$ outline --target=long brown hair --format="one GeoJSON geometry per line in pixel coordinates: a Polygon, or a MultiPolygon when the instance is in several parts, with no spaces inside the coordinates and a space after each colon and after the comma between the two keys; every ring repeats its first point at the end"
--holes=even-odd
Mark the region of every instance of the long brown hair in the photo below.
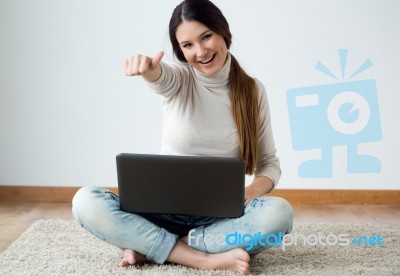
{"type": "MultiPolygon", "coordinates": [[[[232,107],[233,117],[237,127],[241,156],[245,163],[245,170],[247,174],[253,174],[255,170],[258,153],[259,131],[259,121],[260,115],[258,101],[258,90],[255,80],[246,74],[232,54],[231,56],[231,65],[229,79],[230,83],[232,107]]],[[[169,27],[169,34],[173,50],[176,57],[183,62],[187,62],[176,38],[176,30],[183,20],[191,20],[200,22],[211,30],[223,37],[228,49],[230,48],[232,41],[232,36],[229,29],[229,25],[222,13],[210,0],[185,0],[175,8],[171,17],[169,27]]]]}

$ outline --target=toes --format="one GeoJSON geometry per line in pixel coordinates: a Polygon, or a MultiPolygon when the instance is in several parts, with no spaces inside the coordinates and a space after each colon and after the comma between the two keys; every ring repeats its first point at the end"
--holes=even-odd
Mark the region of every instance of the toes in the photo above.
{"type": "Polygon", "coordinates": [[[242,249],[239,248],[234,252],[238,255],[236,255],[238,259],[242,260],[243,261],[248,263],[249,261],[250,263],[250,256],[247,251],[246,251],[242,249]]]}
{"type": "Polygon", "coordinates": [[[127,261],[124,259],[122,259],[119,263],[119,267],[127,267],[129,265],[127,261]]]}
{"type": "Polygon", "coordinates": [[[236,270],[242,274],[247,275],[249,274],[249,263],[248,263],[244,261],[239,261],[236,266],[237,268],[236,270]]]}

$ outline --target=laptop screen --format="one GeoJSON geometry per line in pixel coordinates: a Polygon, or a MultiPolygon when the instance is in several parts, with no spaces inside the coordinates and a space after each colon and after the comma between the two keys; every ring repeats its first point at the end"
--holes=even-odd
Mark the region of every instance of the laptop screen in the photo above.
{"type": "Polygon", "coordinates": [[[236,158],[193,156],[160,155],[123,153],[116,156],[119,193],[121,210],[128,212],[136,213],[178,214],[185,215],[223,217],[238,217],[244,214],[244,192],[245,180],[244,163],[242,159],[236,158]]]}

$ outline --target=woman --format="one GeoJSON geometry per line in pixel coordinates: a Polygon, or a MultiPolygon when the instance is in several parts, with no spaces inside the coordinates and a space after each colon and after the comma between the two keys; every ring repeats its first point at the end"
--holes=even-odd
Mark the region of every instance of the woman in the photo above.
{"type": "Polygon", "coordinates": [[[175,8],[170,21],[169,31],[174,53],[180,62],[176,64],[167,64],[162,62],[163,52],[158,53],[154,58],[137,54],[125,61],[125,75],[130,76],[142,76],[152,89],[164,98],[164,115],[162,153],[180,155],[204,155],[226,157],[240,157],[244,160],[247,174],[255,174],[254,181],[245,188],[245,212],[242,217],[233,219],[174,215],[142,215],[125,213],[120,210],[117,196],[102,188],[84,187],[78,191],[73,200],[73,213],[82,226],[95,235],[108,242],[124,249],[124,255],[119,265],[123,267],[150,261],[161,264],[167,261],[191,267],[203,269],[226,269],[240,272],[244,274],[248,274],[250,257],[266,249],[262,244],[255,244],[248,252],[243,244],[230,245],[226,243],[219,243],[203,237],[226,236],[231,233],[267,235],[290,232],[293,220],[293,210],[285,199],[264,196],[273,189],[279,180],[281,173],[272,134],[268,102],[265,89],[259,81],[248,76],[228,50],[231,44],[231,35],[227,21],[219,9],[209,0],[185,0],[175,8]],[[197,241],[188,245],[188,235],[190,229],[190,241],[197,241]]]}

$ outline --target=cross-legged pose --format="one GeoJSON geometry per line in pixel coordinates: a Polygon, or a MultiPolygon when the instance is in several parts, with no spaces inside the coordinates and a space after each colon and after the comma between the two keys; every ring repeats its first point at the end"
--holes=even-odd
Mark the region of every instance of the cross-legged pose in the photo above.
{"type": "Polygon", "coordinates": [[[169,34],[174,54],[180,62],[174,63],[161,62],[164,54],[160,52],[152,57],[137,54],[125,60],[125,75],[130,76],[140,76],[148,83],[149,87],[163,98],[164,110],[162,144],[161,154],[174,155],[198,155],[220,157],[241,157],[245,164],[246,174],[254,175],[254,179],[245,189],[245,210],[243,216],[236,218],[220,218],[212,217],[156,214],[146,215],[127,213],[120,210],[118,196],[103,188],[93,187],[82,187],[73,198],[73,213],[78,222],[92,234],[125,251],[119,265],[123,267],[148,262],[162,264],[166,261],[190,267],[202,269],[225,269],[249,274],[249,258],[269,248],[262,243],[256,243],[250,249],[244,243],[230,244],[203,237],[225,237],[232,233],[256,235],[285,234],[291,231],[293,220],[293,211],[289,203],[284,199],[267,195],[278,183],[281,173],[279,160],[277,156],[272,130],[269,105],[265,88],[260,81],[249,76],[241,67],[236,59],[229,51],[232,39],[228,23],[221,11],[209,0],[185,0],[174,9],[169,26],[169,34]]]}

